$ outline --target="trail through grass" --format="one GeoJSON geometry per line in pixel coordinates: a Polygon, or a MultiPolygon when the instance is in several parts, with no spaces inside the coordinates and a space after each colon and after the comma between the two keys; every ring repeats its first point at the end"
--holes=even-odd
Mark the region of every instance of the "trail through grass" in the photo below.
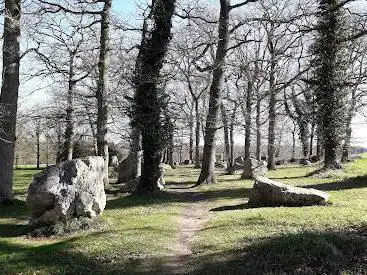
{"type": "Polygon", "coordinates": [[[219,184],[190,189],[196,180],[200,171],[191,167],[181,167],[170,171],[167,177],[167,191],[154,198],[138,198],[122,194],[109,195],[107,206],[102,218],[104,226],[99,229],[58,238],[28,239],[25,235],[30,229],[27,223],[28,211],[25,202],[26,192],[35,170],[16,170],[14,188],[16,199],[13,205],[0,207],[0,274],[7,274],[162,274],[168,273],[223,274],[367,274],[367,156],[348,165],[343,173],[330,174],[328,178],[313,177],[307,176],[319,167],[281,167],[277,170],[269,172],[268,176],[288,184],[319,189],[330,193],[333,204],[326,207],[280,208],[248,208],[246,204],[253,182],[239,179],[239,175],[229,176],[218,170],[219,184]]]}

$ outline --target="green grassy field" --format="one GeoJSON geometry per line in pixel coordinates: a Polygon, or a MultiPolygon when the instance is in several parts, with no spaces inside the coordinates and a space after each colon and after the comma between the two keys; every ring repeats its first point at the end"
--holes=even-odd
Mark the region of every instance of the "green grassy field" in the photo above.
{"type": "Polygon", "coordinates": [[[188,189],[197,179],[199,171],[189,167],[180,167],[169,172],[167,179],[167,190],[155,198],[145,199],[132,197],[125,194],[109,195],[107,206],[102,218],[104,224],[101,228],[64,237],[42,238],[27,238],[26,234],[30,229],[27,223],[28,212],[25,202],[26,192],[32,176],[37,171],[24,169],[16,170],[14,187],[16,199],[13,205],[0,207],[0,274],[133,274],[170,273],[173,269],[166,269],[167,263],[178,260],[172,256],[177,239],[180,234],[180,221],[190,205],[204,209],[205,224],[198,231],[191,243],[192,254],[184,260],[188,267],[176,272],[181,273],[188,272],[197,274],[367,274],[367,155],[347,165],[343,173],[333,173],[326,177],[308,176],[319,167],[281,167],[277,170],[269,172],[268,176],[293,185],[310,187],[326,191],[331,195],[332,206],[308,207],[249,208],[246,203],[253,181],[239,180],[239,175],[229,176],[218,170],[218,185],[188,189]]]}

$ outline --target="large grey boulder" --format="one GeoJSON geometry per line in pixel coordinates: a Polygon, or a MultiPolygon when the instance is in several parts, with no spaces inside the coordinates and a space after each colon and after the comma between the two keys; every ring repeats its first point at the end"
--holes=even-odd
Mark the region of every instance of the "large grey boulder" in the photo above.
{"type": "Polygon", "coordinates": [[[104,161],[103,157],[90,157],[82,159],[77,159],[64,162],[58,165],[54,165],[47,168],[39,174],[34,175],[33,180],[28,190],[27,203],[31,211],[31,224],[44,224],[49,225],[61,221],[67,221],[68,219],[81,217],[94,218],[102,213],[106,205],[106,195],[104,189],[103,177],[104,173],[104,161]]]}
{"type": "Polygon", "coordinates": [[[326,205],[328,202],[329,196],[327,193],[314,189],[309,189],[291,186],[278,182],[269,179],[265,177],[258,177],[255,182],[252,191],[251,191],[248,204],[252,206],[301,206],[322,205],[326,205]]]}
{"type": "Polygon", "coordinates": [[[251,158],[248,158],[244,160],[243,165],[243,172],[241,176],[242,179],[255,179],[260,176],[265,176],[265,175],[267,171],[266,163],[262,161],[259,161],[255,159],[251,158]]]}

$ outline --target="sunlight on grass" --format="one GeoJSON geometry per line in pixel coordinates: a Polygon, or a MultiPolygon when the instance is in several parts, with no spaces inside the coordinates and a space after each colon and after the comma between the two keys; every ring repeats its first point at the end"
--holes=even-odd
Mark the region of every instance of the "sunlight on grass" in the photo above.
{"type": "MultiPolygon", "coordinates": [[[[191,189],[199,176],[200,170],[189,166],[183,166],[169,171],[166,178],[168,187],[178,187],[200,194],[205,198],[204,205],[211,210],[208,214],[209,220],[193,242],[192,272],[198,274],[237,274],[280,273],[284,272],[309,274],[313,272],[326,273],[344,272],[348,274],[365,274],[367,241],[358,231],[367,227],[367,211],[365,204],[367,193],[367,153],[362,158],[346,165],[343,173],[333,174],[326,178],[307,176],[321,167],[317,165],[309,167],[285,166],[268,173],[269,177],[289,184],[319,189],[329,193],[333,204],[326,207],[309,207],[247,208],[246,203],[253,184],[253,180],[241,180],[239,175],[225,175],[224,171],[217,171],[218,184],[191,189]]],[[[170,260],[169,256],[177,240],[179,229],[179,219],[185,207],[191,201],[186,201],[171,192],[167,192],[155,198],[137,198],[122,194],[109,196],[107,206],[102,218],[104,226],[99,229],[75,234],[65,237],[42,239],[27,239],[25,236],[30,229],[27,224],[28,211],[25,202],[27,189],[36,170],[19,169],[15,171],[14,191],[16,196],[15,204],[0,208],[0,273],[45,274],[55,273],[59,274],[112,273],[139,274],[162,273],[164,263],[170,260]]]]}
{"type": "MultiPolygon", "coordinates": [[[[325,207],[297,207],[292,208],[288,207],[244,209],[239,206],[246,203],[246,198],[239,199],[235,198],[217,201],[213,209],[220,209],[227,205],[238,206],[237,210],[233,206],[231,211],[213,211],[213,217],[201,233],[196,245],[196,250],[201,256],[197,265],[206,265],[202,258],[208,257],[207,261],[213,261],[219,254],[230,261],[250,249],[263,238],[279,238],[285,235],[302,235],[306,232],[336,232],[347,231],[351,228],[365,228],[367,224],[367,209],[365,205],[367,194],[367,177],[361,177],[359,182],[355,182],[355,177],[367,174],[367,154],[363,158],[347,165],[342,176],[326,178],[304,177],[308,174],[319,167],[299,167],[291,168],[283,167],[275,171],[269,172],[269,177],[291,184],[320,189],[329,192],[333,205],[325,207]]],[[[237,176],[225,176],[226,180],[231,180],[231,188],[252,187],[252,182],[240,181],[237,176]]],[[[236,272],[258,272],[259,264],[242,268],[237,266],[236,272]]],[[[314,248],[309,250],[302,250],[302,257],[312,257],[317,253],[314,248]]],[[[213,191],[225,188],[225,181],[219,184],[208,188],[213,191]]],[[[291,257],[299,257],[299,254],[286,253],[290,262],[295,259],[291,257]]],[[[205,267],[218,275],[217,265],[213,267],[205,267]]],[[[367,247],[366,240],[358,244],[356,248],[367,247]]],[[[285,240],[281,240],[273,249],[278,249],[285,240]]],[[[333,247],[332,242],[327,252],[332,253],[333,247]]],[[[315,245],[322,245],[317,238],[315,245]]],[[[286,270],[283,265],[278,271],[286,270]]],[[[346,267],[346,271],[355,270],[346,267]]],[[[349,244],[345,249],[351,249],[349,244]]],[[[302,271],[307,273],[307,267],[302,271]]],[[[264,253],[273,253],[271,250],[264,253]]],[[[282,249],[280,253],[285,253],[282,249]]]]}
{"type": "Polygon", "coordinates": [[[95,230],[91,232],[85,232],[66,237],[46,239],[28,239],[24,236],[30,229],[26,224],[28,212],[24,202],[27,190],[35,170],[15,170],[14,190],[18,199],[13,205],[0,209],[0,273],[15,273],[20,272],[32,274],[35,272],[43,274],[49,274],[53,272],[69,274],[74,273],[92,273],[96,271],[103,272],[116,270],[129,273],[146,265],[152,264],[159,268],[159,259],[177,239],[178,225],[177,219],[182,210],[183,204],[179,202],[171,203],[169,197],[150,199],[142,199],[123,196],[110,197],[102,217],[105,225],[101,230],[95,230]]]}

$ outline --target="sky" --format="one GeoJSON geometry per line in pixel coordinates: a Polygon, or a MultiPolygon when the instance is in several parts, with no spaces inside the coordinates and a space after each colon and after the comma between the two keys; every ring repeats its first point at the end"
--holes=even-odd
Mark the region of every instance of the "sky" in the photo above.
{"type": "Polygon", "coordinates": [[[130,17],[134,17],[138,14],[137,4],[142,1],[140,0],[116,0],[114,1],[113,2],[113,9],[116,14],[119,15],[125,16],[129,18],[130,17]]]}

